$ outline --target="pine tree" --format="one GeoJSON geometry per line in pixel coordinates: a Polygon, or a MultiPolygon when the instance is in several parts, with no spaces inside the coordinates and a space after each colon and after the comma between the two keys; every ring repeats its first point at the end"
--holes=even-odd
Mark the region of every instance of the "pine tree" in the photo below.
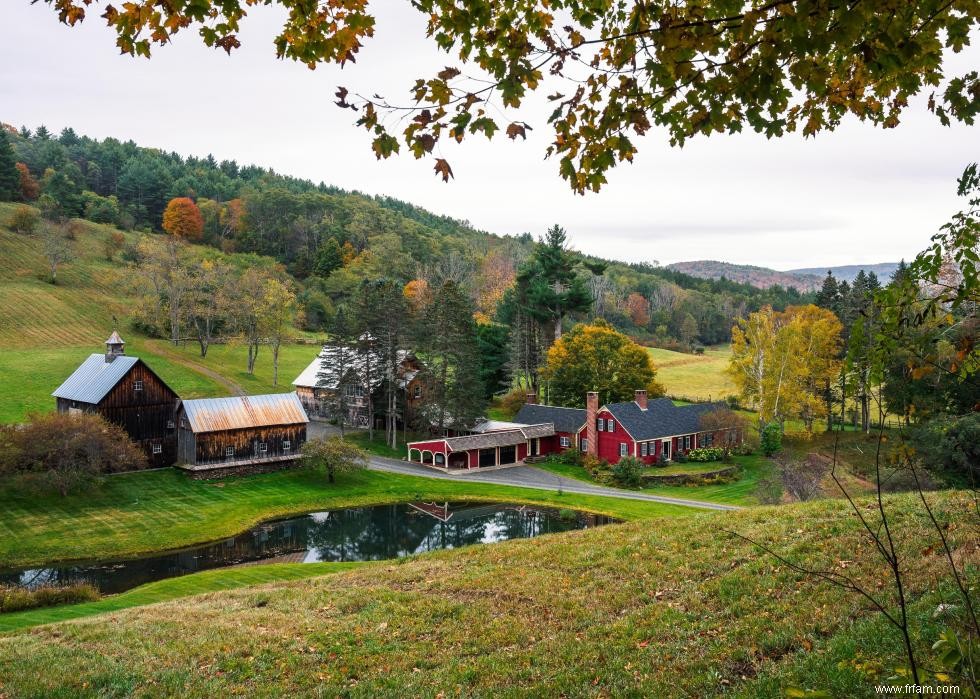
{"type": "Polygon", "coordinates": [[[479,354],[473,317],[475,309],[467,295],[452,281],[447,281],[435,292],[429,315],[426,320],[429,332],[422,336],[421,341],[427,363],[426,371],[431,388],[425,393],[423,414],[432,426],[443,432],[448,429],[466,429],[473,425],[485,406],[479,373],[479,354]]]}
{"type": "Polygon", "coordinates": [[[831,271],[829,269],[820,290],[816,296],[815,305],[831,310],[837,313],[839,309],[840,297],[840,289],[836,280],[831,271]]]}
{"type": "Polygon", "coordinates": [[[0,125],[0,201],[11,201],[20,198],[20,175],[16,167],[16,158],[5,129],[0,125]]]}
{"type": "Polygon", "coordinates": [[[517,283],[524,287],[528,310],[538,321],[553,323],[555,340],[561,338],[563,318],[569,314],[587,312],[592,305],[592,297],[582,278],[576,274],[577,261],[566,246],[567,235],[564,229],[555,224],[537,245],[532,258],[518,274],[517,283]]]}

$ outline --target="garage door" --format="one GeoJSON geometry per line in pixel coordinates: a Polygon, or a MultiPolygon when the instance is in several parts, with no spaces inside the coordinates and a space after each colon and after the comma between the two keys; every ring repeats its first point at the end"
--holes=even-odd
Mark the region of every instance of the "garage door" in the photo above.
{"type": "Polygon", "coordinates": [[[506,446],[500,448],[500,464],[511,464],[516,463],[516,446],[506,446]]]}
{"type": "Polygon", "coordinates": [[[480,467],[495,466],[496,464],[496,449],[490,448],[492,449],[481,449],[479,453],[479,463],[480,467]]]}

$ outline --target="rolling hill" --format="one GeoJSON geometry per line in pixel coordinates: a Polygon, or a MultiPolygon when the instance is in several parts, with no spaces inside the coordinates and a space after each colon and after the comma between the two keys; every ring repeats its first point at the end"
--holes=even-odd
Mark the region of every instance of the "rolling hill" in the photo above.
{"type": "Polygon", "coordinates": [[[883,282],[888,280],[897,268],[899,263],[883,263],[804,268],[781,271],[759,266],[744,265],[712,260],[699,260],[673,263],[665,267],[696,277],[710,279],[719,279],[723,277],[729,280],[748,284],[763,289],[776,285],[806,292],[818,290],[828,270],[840,281],[852,282],[859,271],[874,272],[883,282]]]}
{"type": "MultiPolygon", "coordinates": [[[[857,595],[793,570],[731,532],[762,543],[802,565],[845,571],[892,606],[886,572],[844,501],[824,500],[793,506],[645,521],[423,555],[320,577],[204,594],[0,636],[0,691],[8,696],[346,696],[351,697],[480,696],[674,696],[683,681],[682,696],[782,697],[788,687],[824,690],[829,696],[874,697],[875,683],[886,683],[903,661],[901,637],[857,595]]],[[[956,593],[934,585],[944,558],[916,545],[929,530],[926,516],[915,497],[903,494],[887,500],[906,566],[914,644],[924,660],[931,657],[930,646],[949,621],[932,613],[956,593]]],[[[978,558],[969,527],[953,527],[947,536],[974,583],[978,558]]],[[[970,498],[945,492],[931,498],[941,520],[957,521],[969,516],[970,498]]]]}

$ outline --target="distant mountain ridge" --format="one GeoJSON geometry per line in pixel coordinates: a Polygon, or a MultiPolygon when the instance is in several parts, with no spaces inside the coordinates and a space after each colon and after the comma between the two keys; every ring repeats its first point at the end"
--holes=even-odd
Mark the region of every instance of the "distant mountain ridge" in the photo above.
{"type": "Polygon", "coordinates": [[[774,285],[796,289],[802,292],[809,292],[819,289],[828,270],[840,281],[853,281],[859,271],[873,272],[883,281],[887,281],[898,267],[898,263],[883,263],[804,268],[782,271],[759,266],[737,264],[713,260],[696,260],[669,264],[665,267],[696,277],[710,279],[719,279],[723,277],[732,281],[749,284],[758,288],[766,289],[774,285]]]}
{"type": "Polygon", "coordinates": [[[852,282],[861,270],[867,273],[872,272],[883,282],[889,280],[898,267],[899,262],[889,262],[885,263],[848,265],[825,267],[802,268],[787,270],[789,274],[819,275],[822,279],[829,269],[839,281],[852,282]]]}

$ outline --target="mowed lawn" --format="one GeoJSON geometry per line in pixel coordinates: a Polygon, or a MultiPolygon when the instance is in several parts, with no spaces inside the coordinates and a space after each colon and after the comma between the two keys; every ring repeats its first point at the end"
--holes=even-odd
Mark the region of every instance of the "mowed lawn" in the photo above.
{"type": "Polygon", "coordinates": [[[329,484],[323,474],[301,469],[214,481],[196,481],[173,469],[109,476],[100,488],[66,497],[16,492],[9,482],[0,484],[0,568],[29,566],[61,561],[134,556],[200,544],[237,534],[262,521],[319,510],[420,500],[474,500],[535,503],[607,514],[628,520],[669,515],[695,515],[695,509],[658,503],[407,476],[368,470],[340,476],[337,484],[329,484]]]}
{"type": "Polygon", "coordinates": [[[722,400],[737,393],[737,389],[726,371],[731,354],[730,345],[707,347],[704,355],[687,354],[658,348],[647,348],[657,369],[657,380],[664,385],[669,396],[697,402],[712,400],[722,400]]]}

